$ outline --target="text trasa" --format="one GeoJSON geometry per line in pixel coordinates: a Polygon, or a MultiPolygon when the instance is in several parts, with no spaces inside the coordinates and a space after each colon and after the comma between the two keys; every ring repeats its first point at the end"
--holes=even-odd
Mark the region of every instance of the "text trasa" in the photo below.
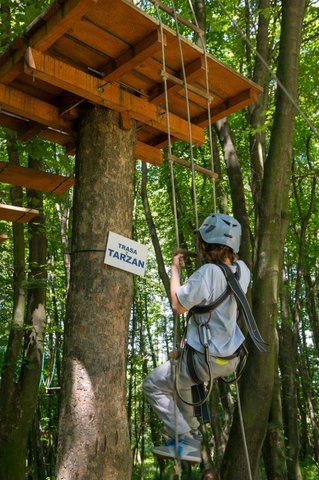
{"type": "Polygon", "coordinates": [[[119,250],[124,250],[128,253],[132,253],[131,254],[137,255],[137,250],[133,248],[120,243],[117,245],[119,246],[119,250]]]}

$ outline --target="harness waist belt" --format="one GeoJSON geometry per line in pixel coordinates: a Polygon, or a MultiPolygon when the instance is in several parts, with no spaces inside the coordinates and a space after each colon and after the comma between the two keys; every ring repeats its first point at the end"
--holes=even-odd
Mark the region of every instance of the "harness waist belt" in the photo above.
{"type": "Polygon", "coordinates": [[[235,358],[239,356],[242,350],[242,346],[240,346],[236,351],[235,353],[229,356],[221,357],[216,356],[212,356],[213,358],[223,360],[230,360],[235,358]]]}
{"type": "Polygon", "coordinates": [[[222,360],[230,360],[235,358],[238,357],[239,353],[235,353],[235,354],[228,356],[224,357],[220,357],[212,356],[212,358],[222,360]]]}

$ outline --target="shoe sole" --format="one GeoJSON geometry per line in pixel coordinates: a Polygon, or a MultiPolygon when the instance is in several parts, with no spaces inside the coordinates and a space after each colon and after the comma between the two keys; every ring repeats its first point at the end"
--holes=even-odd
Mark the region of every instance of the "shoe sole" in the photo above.
{"type": "MultiPolygon", "coordinates": [[[[171,460],[175,460],[176,458],[175,456],[168,453],[166,454],[162,452],[157,452],[153,451],[154,456],[155,456],[160,459],[166,460],[171,459],[171,460]]],[[[202,459],[187,456],[183,456],[180,458],[177,459],[188,463],[195,464],[197,464],[202,462],[202,459]]]]}

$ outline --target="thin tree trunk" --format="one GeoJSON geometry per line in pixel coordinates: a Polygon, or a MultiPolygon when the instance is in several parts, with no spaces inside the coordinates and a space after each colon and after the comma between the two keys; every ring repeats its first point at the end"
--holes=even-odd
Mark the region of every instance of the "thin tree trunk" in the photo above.
{"type": "Polygon", "coordinates": [[[319,464],[319,422],[316,401],[315,403],[316,393],[312,386],[312,381],[308,369],[304,360],[304,355],[308,355],[305,350],[306,345],[303,345],[302,349],[302,353],[299,358],[299,367],[301,388],[303,393],[303,403],[300,407],[301,415],[303,414],[305,417],[304,425],[306,433],[305,435],[304,442],[301,442],[301,445],[305,444],[303,448],[307,447],[307,445],[311,446],[311,453],[316,463],[319,464]],[[309,431],[309,423],[311,427],[311,431],[309,431]]]}
{"type": "Polygon", "coordinates": [[[147,191],[147,166],[145,162],[142,162],[142,169],[141,192],[141,196],[144,209],[145,215],[146,220],[151,237],[156,257],[159,275],[162,281],[169,302],[171,301],[170,296],[170,283],[169,278],[166,272],[165,265],[155,225],[150,208],[147,191]]]}
{"type": "MultiPolygon", "coordinates": [[[[250,118],[250,124],[254,133],[250,135],[250,148],[253,198],[255,209],[255,216],[258,224],[258,207],[261,197],[265,158],[266,158],[265,145],[265,130],[260,128],[264,125],[268,95],[268,72],[265,64],[261,61],[260,57],[256,55],[253,79],[257,84],[261,85],[264,89],[263,93],[259,95],[255,103],[249,108],[250,118]]],[[[267,13],[269,8],[269,0],[259,0],[258,5],[259,12],[258,22],[257,45],[257,50],[261,57],[267,61],[269,56],[268,33],[270,17],[267,13]]]]}
{"type": "Polygon", "coordinates": [[[234,144],[232,139],[230,127],[226,118],[225,118],[216,122],[215,127],[217,133],[222,147],[231,189],[231,193],[234,217],[241,223],[242,229],[242,237],[240,251],[240,256],[249,266],[252,264],[251,247],[251,239],[248,215],[246,208],[243,182],[241,170],[234,144]]]}
{"type": "Polygon", "coordinates": [[[133,274],[103,264],[107,233],[112,231],[131,238],[132,228],[135,128],[127,132],[119,128],[119,114],[103,108],[84,105],[80,115],[76,161],[70,290],[68,299],[64,340],[64,365],[58,447],[57,480],[87,480],[95,478],[99,480],[128,480],[131,474],[131,462],[127,416],[125,405],[125,381],[128,329],[133,291],[133,274]]]}
{"type": "Polygon", "coordinates": [[[305,271],[303,277],[305,282],[306,294],[306,306],[309,317],[314,345],[316,349],[317,355],[319,357],[319,317],[317,307],[317,300],[318,282],[318,278],[314,283],[310,274],[305,271]]]}

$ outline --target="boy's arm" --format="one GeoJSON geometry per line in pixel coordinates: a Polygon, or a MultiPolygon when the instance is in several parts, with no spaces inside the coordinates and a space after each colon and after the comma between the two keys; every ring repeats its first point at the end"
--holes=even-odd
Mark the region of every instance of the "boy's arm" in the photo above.
{"type": "Polygon", "coordinates": [[[171,302],[172,308],[175,314],[182,314],[188,310],[180,303],[176,294],[177,289],[181,286],[180,279],[180,270],[183,265],[184,267],[184,260],[182,254],[178,254],[173,257],[171,268],[171,279],[170,284],[171,302]]]}

